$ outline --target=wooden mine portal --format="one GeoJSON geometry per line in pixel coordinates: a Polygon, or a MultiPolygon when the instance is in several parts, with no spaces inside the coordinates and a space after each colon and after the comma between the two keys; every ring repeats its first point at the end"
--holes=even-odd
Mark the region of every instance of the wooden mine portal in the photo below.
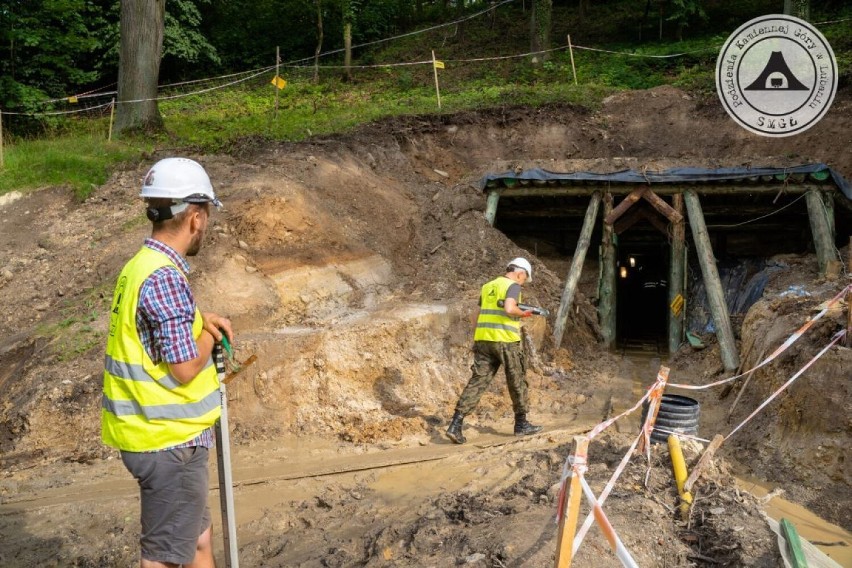
{"type": "Polygon", "coordinates": [[[573,170],[564,174],[537,168],[520,168],[483,177],[479,186],[487,193],[486,220],[512,239],[538,242],[572,258],[554,327],[554,341],[560,345],[587,253],[596,254],[599,262],[598,291],[598,314],[605,346],[614,348],[617,340],[651,327],[665,337],[669,352],[675,352],[685,339],[685,309],[689,301],[685,280],[688,266],[698,264],[725,370],[734,371],[740,364],[725,294],[716,262],[720,259],[767,258],[776,254],[815,252],[821,275],[836,279],[843,270],[838,251],[852,236],[852,188],[842,176],[824,164],[808,164],[790,167],[672,168],[661,171],[627,169],[606,173],[573,170]]]}

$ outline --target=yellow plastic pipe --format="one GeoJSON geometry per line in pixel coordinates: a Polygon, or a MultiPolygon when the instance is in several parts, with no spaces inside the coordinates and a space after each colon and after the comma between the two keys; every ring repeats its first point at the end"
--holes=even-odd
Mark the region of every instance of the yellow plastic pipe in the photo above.
{"type": "Polygon", "coordinates": [[[690,492],[684,490],[684,485],[687,478],[687,471],[682,451],[679,440],[676,435],[669,435],[668,440],[668,445],[672,462],[673,470],[677,487],[681,500],[680,508],[681,516],[685,519],[688,515],[689,508],[692,502],[692,496],[690,492]]]}

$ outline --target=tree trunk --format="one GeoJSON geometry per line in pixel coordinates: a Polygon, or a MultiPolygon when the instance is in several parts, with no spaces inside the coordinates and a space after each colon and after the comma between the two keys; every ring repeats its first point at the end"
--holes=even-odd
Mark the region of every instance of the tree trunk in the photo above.
{"type": "Polygon", "coordinates": [[[810,18],[810,0],[784,0],[784,14],[795,16],[808,22],[810,18]]]}
{"type": "Polygon", "coordinates": [[[319,57],[321,52],[323,39],[323,24],[321,0],[314,0],[317,8],[317,45],[315,50],[314,65],[314,72],[313,81],[315,85],[319,82],[319,57]]]}
{"type": "Polygon", "coordinates": [[[351,22],[346,22],[344,25],[344,50],[345,52],[344,57],[345,79],[347,82],[352,80],[351,68],[352,54],[352,26],[351,22]]]}
{"type": "Polygon", "coordinates": [[[162,54],[164,32],[165,0],[121,0],[120,15],[120,46],[116,116],[114,128],[116,133],[134,129],[156,130],[162,128],[163,122],[156,102],[159,71],[162,54]]]}
{"type": "MultiPolygon", "coordinates": [[[[552,5],[552,0],[533,0],[532,5],[530,21],[531,29],[530,28],[531,46],[530,51],[534,52],[550,50],[550,40],[552,5]]],[[[533,63],[545,60],[549,58],[549,54],[533,55],[533,63]]]]}

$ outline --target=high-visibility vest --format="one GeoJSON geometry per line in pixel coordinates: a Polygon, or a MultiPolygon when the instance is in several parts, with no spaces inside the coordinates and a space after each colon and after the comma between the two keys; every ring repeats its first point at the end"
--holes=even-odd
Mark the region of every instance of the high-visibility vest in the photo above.
{"type": "MultiPolygon", "coordinates": [[[[517,283],[503,275],[483,285],[480,298],[480,309],[475,330],[474,339],[478,341],[502,342],[506,343],[517,342],[521,341],[519,320],[507,315],[503,307],[498,306],[498,301],[505,301],[507,292],[510,286],[517,283]]],[[[520,294],[517,302],[520,302],[520,294]]]]}
{"type": "MultiPolygon", "coordinates": [[[[146,351],[136,327],[136,316],[140,289],[145,280],[157,269],[175,265],[166,255],[144,246],[125,266],[119,277],[114,294],[106,352],[101,418],[103,443],[122,450],[136,452],[159,450],[189,441],[214,424],[221,414],[221,397],[217,372],[211,358],[203,370],[190,382],[181,385],[170,373],[166,362],[154,363],[146,351]]],[[[195,339],[202,334],[203,322],[200,311],[196,308],[192,330],[195,339]]]]}

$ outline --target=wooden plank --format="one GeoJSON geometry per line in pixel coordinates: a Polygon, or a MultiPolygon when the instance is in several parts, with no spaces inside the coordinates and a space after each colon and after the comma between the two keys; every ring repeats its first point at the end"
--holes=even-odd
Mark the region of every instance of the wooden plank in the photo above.
{"type": "Polygon", "coordinates": [[[688,493],[691,491],[694,484],[700,476],[702,472],[708,465],[711,461],[715,453],[724,441],[724,436],[717,434],[712,440],[703,453],[699,461],[693,469],[683,486],[683,490],[688,493]]]}
{"type": "Polygon", "coordinates": [[[604,220],[606,224],[612,224],[622,215],[636,203],[648,189],[646,185],[645,187],[641,187],[634,190],[622,200],[604,220]]]}
{"type": "Polygon", "coordinates": [[[702,272],[703,278],[720,348],[723,365],[726,371],[734,371],[739,365],[736,343],[731,324],[723,289],[716,265],[708,231],[704,219],[699,199],[696,193],[691,189],[684,193],[685,202],[694,241],[697,249],[699,262],[702,272]]]}
{"type": "MultiPolygon", "coordinates": [[[[567,497],[564,501],[564,506],[558,528],[555,561],[556,568],[570,568],[573,557],[573,543],[576,530],[580,504],[583,493],[578,475],[572,475],[567,497]]],[[[588,438],[584,436],[575,436],[574,441],[573,454],[576,460],[586,461],[589,442],[588,438]]]]}
{"type": "Polygon", "coordinates": [[[600,192],[595,192],[592,196],[588,207],[574,255],[564,288],[556,318],[554,329],[554,337],[556,349],[560,346],[564,331],[582,270],[585,258],[590,242],[601,198],[600,192]]]}
{"type": "Polygon", "coordinates": [[[677,223],[683,221],[683,217],[682,214],[670,206],[661,198],[649,189],[641,196],[656,209],[660,213],[672,223],[677,223]]]}

